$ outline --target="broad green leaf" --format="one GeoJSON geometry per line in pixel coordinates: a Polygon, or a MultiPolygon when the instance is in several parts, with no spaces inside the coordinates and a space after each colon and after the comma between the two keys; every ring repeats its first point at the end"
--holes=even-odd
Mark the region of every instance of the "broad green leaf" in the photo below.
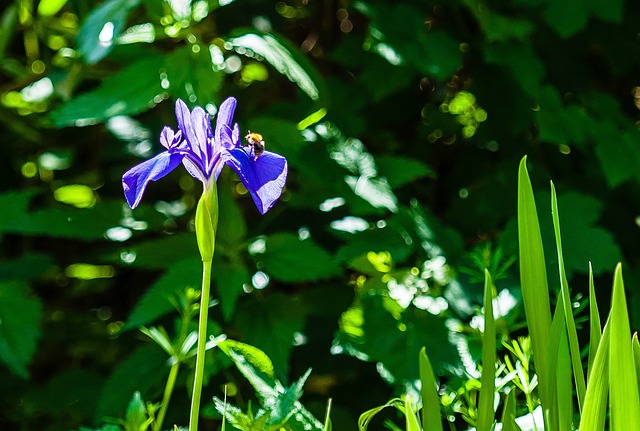
{"type": "Polygon", "coordinates": [[[300,240],[297,235],[286,233],[279,233],[266,237],[264,253],[253,256],[259,262],[264,271],[271,277],[286,282],[314,281],[333,277],[340,272],[340,268],[333,257],[311,239],[300,240]]]}
{"type": "Polygon", "coordinates": [[[0,281],[8,280],[23,281],[29,280],[41,276],[45,271],[53,266],[54,262],[52,256],[46,254],[34,253],[28,253],[14,260],[9,260],[5,261],[0,264],[0,281]]]}
{"type": "Polygon", "coordinates": [[[572,310],[572,303],[570,295],[568,283],[565,271],[559,220],[558,206],[555,189],[552,181],[551,184],[551,194],[552,214],[556,243],[561,291],[561,304],[564,308],[564,316],[566,323],[566,333],[568,337],[569,347],[576,388],[576,393],[580,409],[582,409],[586,389],[586,385],[581,360],[576,328],[572,310]]]}
{"type": "Polygon", "coordinates": [[[506,396],[504,405],[503,409],[502,420],[502,431],[522,431],[515,421],[516,415],[516,389],[512,388],[506,396]]]}
{"type": "MultiPolygon", "coordinates": [[[[135,259],[131,264],[136,267],[148,269],[166,269],[169,262],[177,262],[190,257],[200,261],[197,246],[195,234],[188,232],[164,236],[160,238],[141,242],[130,247],[129,251],[134,254],[135,259]]],[[[197,269],[201,270],[200,265],[197,269]]]]}
{"type": "Polygon", "coordinates": [[[139,348],[126,358],[120,361],[103,386],[96,413],[96,419],[101,420],[104,416],[121,417],[134,391],[139,391],[146,398],[152,390],[159,390],[163,385],[169,370],[166,353],[152,342],[139,348]]]}
{"type": "Polygon", "coordinates": [[[30,199],[39,193],[36,189],[21,191],[13,191],[0,194],[0,207],[4,209],[0,214],[0,233],[12,233],[52,237],[70,238],[89,241],[103,239],[108,229],[120,226],[123,215],[122,202],[104,202],[97,204],[92,208],[85,208],[81,209],[65,206],[48,209],[29,210],[30,199]]]}
{"type": "Polygon", "coordinates": [[[600,342],[598,343],[592,367],[590,369],[588,382],[583,409],[581,413],[580,426],[580,431],[604,431],[607,412],[607,399],[609,392],[609,381],[611,373],[609,369],[611,314],[606,324],[600,342]]]}
{"type": "Polygon", "coordinates": [[[178,293],[184,291],[188,286],[199,290],[202,276],[202,263],[196,258],[187,258],[174,263],[169,264],[166,272],[147,290],[131,312],[123,329],[126,330],[132,329],[147,325],[172,312],[178,313],[173,305],[173,301],[178,293]]]}
{"type": "Polygon", "coordinates": [[[638,131],[630,131],[620,132],[620,126],[611,120],[603,120],[601,121],[592,121],[589,128],[592,138],[595,142],[595,153],[601,165],[606,180],[608,185],[613,188],[631,179],[638,179],[639,175],[640,159],[640,149],[635,145],[638,139],[638,131]]]}
{"type": "Polygon", "coordinates": [[[87,63],[92,64],[98,62],[110,52],[114,45],[116,37],[121,33],[125,26],[127,18],[131,10],[140,4],[140,0],[108,0],[97,7],[89,14],[83,24],[77,37],[78,50],[87,63]]]}
{"type": "Polygon", "coordinates": [[[251,301],[245,301],[238,307],[235,319],[238,329],[242,331],[244,340],[262,350],[272,359],[277,376],[285,382],[289,371],[289,360],[293,347],[294,333],[303,330],[305,318],[307,313],[306,306],[296,297],[289,296],[279,293],[273,293],[264,297],[254,296],[251,301]]]}
{"type": "Polygon", "coordinates": [[[421,387],[421,394],[423,407],[421,412],[423,431],[443,431],[440,409],[440,400],[438,394],[438,386],[436,381],[434,372],[426,352],[426,348],[423,347],[420,352],[419,360],[421,387]]]}
{"type": "Polygon", "coordinates": [[[219,216],[219,226],[216,233],[216,242],[218,246],[224,249],[225,253],[234,255],[243,251],[241,247],[245,240],[247,229],[244,217],[237,202],[231,193],[231,189],[226,183],[218,184],[219,216]]]}
{"type": "Polygon", "coordinates": [[[41,336],[40,323],[42,315],[42,305],[40,300],[30,295],[26,287],[21,282],[7,281],[1,281],[0,289],[0,360],[15,374],[25,379],[29,377],[29,373],[27,369],[29,363],[36,350],[37,342],[41,336]]]}
{"type": "Polygon", "coordinates": [[[589,377],[595,358],[602,335],[602,329],[595,291],[592,266],[589,262],[589,294],[590,338],[588,362],[588,377],[589,377]]]}
{"type": "Polygon", "coordinates": [[[346,183],[351,189],[355,195],[361,198],[375,208],[384,209],[393,212],[398,212],[398,201],[386,178],[380,175],[374,158],[361,141],[354,138],[348,138],[334,125],[330,123],[323,123],[315,128],[326,143],[332,159],[351,174],[344,177],[346,183]]]}
{"type": "Polygon", "coordinates": [[[80,126],[98,123],[115,116],[136,114],[147,110],[162,100],[161,95],[167,90],[163,88],[161,75],[166,65],[167,60],[165,56],[158,54],[151,54],[128,65],[115,74],[103,80],[98,88],[81,94],[68,101],[51,113],[52,120],[57,127],[80,126]]]}
{"type": "Polygon", "coordinates": [[[449,337],[449,332],[442,317],[436,316],[428,312],[410,307],[401,316],[399,312],[391,312],[386,307],[399,307],[395,301],[385,296],[366,293],[359,298],[356,304],[342,314],[340,322],[341,331],[338,336],[338,343],[349,354],[360,357],[364,354],[368,360],[382,363],[386,371],[385,378],[394,382],[415,380],[420,375],[416,358],[422,348],[426,346],[426,351],[435,370],[439,370],[445,367],[459,364],[459,357],[449,337]]]}
{"type": "Polygon", "coordinates": [[[251,276],[245,264],[241,262],[218,260],[214,258],[213,269],[213,276],[216,281],[217,293],[220,298],[220,304],[223,316],[226,321],[231,320],[236,308],[237,301],[243,293],[243,286],[251,282],[251,276]]]}
{"type": "Polygon", "coordinates": [[[559,0],[548,3],[549,5],[544,13],[544,19],[561,37],[566,38],[584,29],[589,19],[589,11],[581,0],[559,0]]]}
{"type": "Polygon", "coordinates": [[[318,101],[321,96],[317,81],[312,80],[310,64],[297,52],[297,48],[292,47],[281,38],[275,36],[267,33],[262,35],[250,33],[229,39],[229,43],[236,49],[249,50],[263,57],[269,63],[280,73],[284,75],[299,86],[312,100],[318,101]]]}
{"type": "Polygon", "coordinates": [[[432,170],[420,161],[411,158],[399,156],[381,156],[376,158],[376,163],[381,175],[385,177],[393,189],[399,188],[416,180],[432,174],[432,170]]]}
{"type": "Polygon", "coordinates": [[[549,295],[546,267],[536,207],[531,184],[526,167],[526,157],[521,160],[519,169],[518,192],[518,222],[520,277],[521,281],[524,306],[539,380],[541,401],[544,411],[550,408],[547,376],[548,364],[549,337],[551,326],[549,295]]]}
{"type": "Polygon", "coordinates": [[[426,31],[422,17],[422,11],[417,7],[404,3],[394,4],[360,2],[354,3],[354,7],[371,18],[369,33],[369,41],[365,46],[371,51],[376,53],[393,65],[410,65],[421,72],[441,80],[447,79],[460,67],[461,63],[459,44],[449,33],[434,29],[426,31]]]}
{"type": "Polygon", "coordinates": [[[518,83],[526,95],[535,96],[540,92],[540,84],[544,77],[545,71],[544,64],[536,54],[529,43],[496,43],[487,46],[485,52],[486,62],[502,65],[508,68],[514,79],[518,83]]]}
{"type": "Polygon", "coordinates": [[[478,431],[489,431],[493,425],[495,420],[494,402],[495,382],[496,344],[496,326],[493,311],[493,294],[494,288],[489,271],[485,268],[484,301],[484,332],[482,336],[482,366],[481,387],[479,395],[477,427],[478,431]]]}
{"type": "Polygon", "coordinates": [[[618,264],[615,269],[610,317],[611,321],[610,360],[610,407],[611,431],[624,430],[633,430],[640,429],[640,401],[638,384],[634,384],[637,380],[633,350],[623,281],[621,264],[618,264]]]}

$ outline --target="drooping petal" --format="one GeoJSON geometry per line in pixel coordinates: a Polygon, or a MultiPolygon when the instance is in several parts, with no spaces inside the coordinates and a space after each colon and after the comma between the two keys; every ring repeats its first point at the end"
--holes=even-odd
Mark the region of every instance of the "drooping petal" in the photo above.
{"type": "Polygon", "coordinates": [[[126,172],[123,176],[122,181],[124,192],[127,202],[132,209],[137,207],[149,182],[157,180],[165,176],[178,166],[184,157],[182,153],[164,151],[154,157],[135,166],[126,172]]]}
{"type": "Polygon", "coordinates": [[[266,151],[255,160],[249,155],[247,147],[240,147],[224,152],[223,156],[225,163],[231,167],[238,175],[245,186],[250,193],[259,211],[264,214],[272,207],[281,194],[284,187],[288,169],[286,159],[278,154],[266,151]]]}
{"type": "Polygon", "coordinates": [[[221,105],[216,117],[215,140],[217,144],[229,149],[234,146],[228,144],[231,137],[231,126],[237,102],[235,98],[229,96],[221,105]]]}

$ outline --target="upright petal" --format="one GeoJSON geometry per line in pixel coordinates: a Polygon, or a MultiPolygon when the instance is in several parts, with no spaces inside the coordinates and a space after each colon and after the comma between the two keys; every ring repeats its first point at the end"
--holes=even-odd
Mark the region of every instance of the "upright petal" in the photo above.
{"type": "Polygon", "coordinates": [[[216,117],[215,140],[217,144],[221,145],[226,148],[233,148],[229,144],[228,140],[231,136],[231,126],[237,102],[235,98],[229,96],[221,105],[216,117]]]}
{"type": "Polygon", "coordinates": [[[175,152],[164,151],[154,157],[135,166],[128,171],[123,176],[122,181],[124,192],[127,202],[132,209],[137,207],[149,182],[157,180],[165,176],[178,166],[185,155],[175,152]]]}
{"type": "Polygon", "coordinates": [[[209,117],[201,107],[196,106],[191,114],[191,124],[196,142],[192,142],[192,145],[197,145],[202,156],[204,164],[207,165],[207,160],[211,158],[212,154],[212,148],[208,144],[208,138],[210,134],[211,126],[209,117]]]}
{"type": "Polygon", "coordinates": [[[259,211],[264,214],[272,207],[281,194],[284,187],[288,169],[286,159],[278,154],[266,151],[255,160],[247,154],[248,150],[244,147],[239,147],[223,153],[225,163],[231,167],[238,175],[245,186],[250,193],[259,211]]]}
{"type": "Polygon", "coordinates": [[[185,103],[180,99],[176,99],[175,112],[179,128],[182,132],[183,136],[187,141],[191,150],[198,158],[203,159],[203,155],[194,130],[192,122],[192,114],[185,103]]]}

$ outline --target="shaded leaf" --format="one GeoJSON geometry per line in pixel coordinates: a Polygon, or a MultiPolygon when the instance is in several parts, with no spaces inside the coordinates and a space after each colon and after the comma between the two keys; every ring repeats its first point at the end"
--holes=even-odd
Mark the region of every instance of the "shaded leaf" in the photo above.
{"type": "Polygon", "coordinates": [[[286,381],[289,369],[289,358],[293,349],[294,333],[303,329],[307,312],[303,303],[297,298],[278,293],[274,293],[262,298],[256,298],[252,301],[245,301],[237,310],[235,321],[242,332],[246,341],[264,351],[273,362],[276,373],[281,380],[286,381]]]}
{"type": "Polygon", "coordinates": [[[315,243],[312,239],[300,240],[296,235],[285,233],[271,235],[266,238],[266,249],[263,254],[256,255],[255,258],[264,266],[264,270],[268,275],[285,282],[313,281],[332,277],[340,273],[340,268],[330,254],[315,243]]]}
{"type": "Polygon", "coordinates": [[[184,259],[169,265],[166,272],[147,290],[131,312],[123,330],[132,329],[147,325],[155,321],[161,317],[175,310],[171,299],[176,297],[179,292],[183,292],[188,286],[199,290],[202,276],[202,265],[200,261],[194,257],[190,259],[184,259]]]}
{"type": "Polygon", "coordinates": [[[0,359],[15,374],[26,379],[29,375],[27,367],[36,349],[37,342],[40,337],[40,322],[42,315],[42,304],[38,299],[29,295],[27,288],[20,282],[2,281],[0,287],[0,359]]]}

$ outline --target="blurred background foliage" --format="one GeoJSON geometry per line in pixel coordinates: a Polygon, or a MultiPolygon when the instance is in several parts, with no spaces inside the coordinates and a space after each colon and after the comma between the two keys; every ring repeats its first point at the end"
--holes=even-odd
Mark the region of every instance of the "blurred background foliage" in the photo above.
{"type": "MultiPolygon", "coordinates": [[[[213,332],[260,347],[272,358],[278,379],[292,383],[312,367],[302,400],[320,418],[328,398],[333,398],[332,418],[335,429],[354,429],[359,413],[413,387],[418,376],[418,352],[423,345],[452,397],[450,415],[462,410],[454,401],[456,390],[479,375],[479,318],[485,266],[497,284],[498,333],[515,337],[524,325],[516,261],[516,166],[526,153],[535,189],[545,191],[551,177],[558,188],[566,262],[580,323],[586,299],[588,260],[603,281],[595,284],[608,293],[609,272],[618,260],[624,261],[634,328],[640,327],[638,305],[640,197],[640,57],[638,53],[640,4],[618,0],[454,0],[272,1],[249,0],[18,0],[4,3],[0,16],[0,118],[3,156],[0,160],[0,428],[22,430],[66,430],[99,423],[104,416],[121,417],[134,391],[159,402],[169,368],[166,354],[136,328],[162,324],[173,337],[179,332],[175,300],[201,281],[192,220],[201,186],[182,169],[148,188],[145,202],[133,212],[124,203],[120,176],[130,167],[160,150],[157,138],[163,125],[175,126],[172,102],[179,97],[214,114],[219,103],[231,94],[240,100],[236,118],[242,129],[262,133],[269,149],[287,156],[290,172],[284,197],[265,217],[259,216],[241,183],[228,169],[220,176],[220,224],[214,268],[213,332]]],[[[218,420],[211,399],[225,394],[237,405],[246,406],[253,392],[224,356],[213,350],[208,365],[204,414],[212,421],[218,420]]],[[[185,424],[192,369],[182,371],[165,424],[185,424]]],[[[539,193],[540,213],[550,212],[549,194],[539,193]]],[[[553,239],[550,220],[542,235],[553,239]]]]}

